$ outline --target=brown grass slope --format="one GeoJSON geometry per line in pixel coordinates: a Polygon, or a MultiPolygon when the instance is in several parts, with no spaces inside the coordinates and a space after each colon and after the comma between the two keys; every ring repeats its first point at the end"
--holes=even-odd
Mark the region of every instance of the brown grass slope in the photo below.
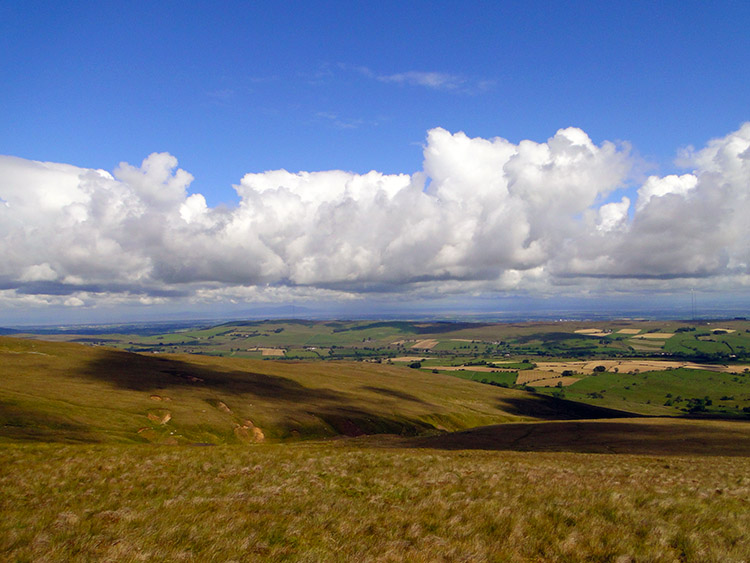
{"type": "Polygon", "coordinates": [[[644,418],[623,420],[591,420],[514,423],[481,427],[439,436],[419,437],[398,442],[405,447],[411,447],[451,450],[490,450],[550,452],[603,453],[616,454],[750,457],[750,421],[720,421],[644,418]]]}
{"type": "Polygon", "coordinates": [[[0,448],[0,561],[344,561],[671,562],[722,563],[747,561],[750,550],[750,458],[635,456],[357,447],[357,440],[208,448],[99,445],[23,444],[0,448]]]}
{"type": "Polygon", "coordinates": [[[0,438],[15,440],[83,442],[232,443],[279,439],[389,433],[412,435],[433,431],[454,431],[484,425],[527,420],[613,417],[625,414],[513,390],[491,387],[443,375],[420,372],[403,367],[349,362],[280,362],[187,355],[144,355],[76,344],[0,337],[0,438]]]}

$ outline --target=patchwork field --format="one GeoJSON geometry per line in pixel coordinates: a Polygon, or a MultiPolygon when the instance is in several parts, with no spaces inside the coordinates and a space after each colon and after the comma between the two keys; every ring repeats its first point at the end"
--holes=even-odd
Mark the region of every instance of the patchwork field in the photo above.
{"type": "Polygon", "coordinates": [[[141,327],[121,327],[125,329],[136,328],[134,332],[105,329],[83,334],[72,329],[45,332],[43,338],[72,340],[136,351],[205,354],[239,357],[262,357],[263,350],[284,350],[286,359],[365,359],[382,360],[413,355],[416,350],[428,357],[451,361],[456,358],[497,360],[509,357],[584,359],[643,358],[664,357],[700,363],[750,363],[750,320],[733,320],[684,322],[676,321],[642,321],[498,323],[377,321],[310,321],[290,320],[238,322],[160,332],[141,327]]]}
{"type": "MultiPolygon", "coordinates": [[[[750,375],[743,373],[738,375],[717,371],[681,368],[676,369],[623,373],[604,372],[583,378],[566,387],[560,396],[573,400],[650,415],[665,416],[685,415],[700,416],[718,416],[745,419],[750,418],[750,375]]],[[[536,391],[543,393],[557,393],[552,389],[546,389],[539,386],[536,391]]]]}
{"type": "Polygon", "coordinates": [[[645,360],[628,359],[624,360],[603,360],[579,362],[572,361],[566,362],[536,362],[538,370],[556,373],[573,370],[578,373],[591,374],[599,367],[605,367],[602,371],[630,373],[632,372],[666,370],[679,368],[721,372],[726,373],[740,374],[750,369],[750,364],[723,365],[701,364],[696,363],[664,360],[645,360]]]}
{"type": "Polygon", "coordinates": [[[525,372],[518,376],[516,383],[520,385],[531,385],[537,387],[566,387],[578,382],[582,378],[570,376],[561,376],[538,379],[525,379],[525,372]]]}
{"type": "Polygon", "coordinates": [[[423,349],[428,350],[434,348],[438,344],[438,340],[432,339],[426,340],[420,340],[411,346],[412,348],[417,349],[423,349]]]}
{"type": "Polygon", "coordinates": [[[533,389],[549,394],[561,386],[578,401],[649,414],[685,414],[699,408],[702,414],[742,417],[750,413],[750,397],[740,385],[750,365],[750,322],[744,319],[726,320],[716,322],[636,321],[525,323],[379,322],[365,321],[278,321],[240,322],[169,333],[127,334],[108,333],[84,335],[69,333],[42,336],[153,353],[190,353],[195,355],[253,359],[283,359],[287,361],[313,361],[350,360],[383,364],[406,364],[437,375],[444,374],[501,387],[533,389]],[[624,379],[617,377],[620,403],[614,403],[601,388],[589,389],[585,379],[602,371],[629,375],[683,369],[728,373],[739,376],[724,383],[730,387],[700,390],[698,385],[689,384],[691,394],[672,393],[686,401],[669,401],[665,395],[640,393],[624,379]]]}

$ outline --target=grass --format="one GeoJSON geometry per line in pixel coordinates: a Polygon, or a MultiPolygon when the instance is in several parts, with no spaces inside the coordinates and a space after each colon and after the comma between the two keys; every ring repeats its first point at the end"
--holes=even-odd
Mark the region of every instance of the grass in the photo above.
{"type": "Polygon", "coordinates": [[[428,448],[552,452],[600,453],[624,455],[730,456],[750,457],[750,422],[728,421],[682,420],[663,418],[629,418],[608,420],[582,420],[512,423],[475,428],[459,432],[408,439],[408,445],[428,448]]]}
{"type": "Polygon", "coordinates": [[[750,513],[746,505],[750,490],[750,458],[626,456],[396,448],[385,445],[335,442],[269,446],[200,448],[183,447],[26,445],[0,448],[0,559],[19,561],[121,560],[140,561],[583,561],[744,561],[750,551],[750,513]]]}
{"type": "MultiPolygon", "coordinates": [[[[747,417],[749,413],[742,410],[750,406],[750,374],[734,374],[692,369],[661,370],[633,374],[608,372],[584,378],[564,389],[564,396],[569,399],[612,408],[620,408],[633,412],[655,416],[683,415],[691,409],[689,399],[710,399],[711,403],[704,411],[694,414],[704,414],[735,417],[747,417]]],[[[556,389],[539,389],[538,391],[550,394],[557,393],[556,389]]]]}
{"type": "MultiPolygon", "coordinates": [[[[471,367],[463,371],[459,371],[441,372],[460,378],[483,383],[502,384],[503,386],[512,387],[515,383],[518,376],[517,372],[483,372],[471,371],[471,367]]],[[[440,368],[434,368],[438,370],[440,368]]]]}
{"type": "MultiPolygon", "coordinates": [[[[732,393],[741,402],[750,377],[686,370],[631,375],[607,373],[589,377],[565,390],[568,397],[587,394],[586,384],[608,385],[607,399],[587,399],[595,406],[468,381],[454,376],[512,378],[514,374],[466,371],[445,375],[403,366],[362,362],[272,361],[198,355],[139,354],[74,344],[0,337],[0,560],[17,561],[535,561],[747,561],[750,553],[750,422],[640,418],[596,405],[638,410],[664,392],[732,393]]],[[[401,325],[329,323],[328,328],[358,335],[395,330],[401,325]]],[[[228,327],[208,333],[197,331],[190,338],[229,338],[228,327]]],[[[460,331],[482,333],[492,327],[462,327],[460,331]]],[[[302,322],[289,328],[303,332],[310,327],[302,322]]],[[[240,328],[256,331],[260,325],[250,323],[240,328]]]]}

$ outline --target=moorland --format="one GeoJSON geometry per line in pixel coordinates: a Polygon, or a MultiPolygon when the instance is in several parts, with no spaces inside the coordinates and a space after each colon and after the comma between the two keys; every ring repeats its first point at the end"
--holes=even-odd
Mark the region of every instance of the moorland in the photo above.
{"type": "Polygon", "coordinates": [[[515,323],[247,321],[163,331],[59,331],[55,334],[18,333],[0,338],[0,552],[7,560],[143,560],[632,561],[747,561],[750,551],[750,322],[736,319],[698,322],[620,320],[607,322],[515,323]]]}

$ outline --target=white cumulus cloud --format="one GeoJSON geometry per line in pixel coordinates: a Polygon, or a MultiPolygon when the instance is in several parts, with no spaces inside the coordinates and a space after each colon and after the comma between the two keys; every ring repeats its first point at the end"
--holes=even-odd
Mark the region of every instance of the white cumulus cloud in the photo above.
{"type": "Polygon", "coordinates": [[[563,128],[545,142],[475,138],[437,128],[427,132],[422,170],[412,174],[353,173],[338,170],[294,173],[282,170],[246,174],[234,188],[241,200],[234,208],[209,207],[203,195],[189,192],[192,175],[178,168],[176,158],[166,153],[152,153],[138,167],[123,162],[112,174],[65,164],[36,162],[8,156],[0,157],[0,286],[5,302],[16,299],[80,306],[107,299],[135,299],[142,303],[172,299],[221,300],[327,295],[341,300],[372,292],[429,295],[446,293],[586,291],[606,278],[612,288],[627,291],[628,287],[663,286],[673,280],[722,279],[722,287],[747,285],[750,256],[750,123],[686,156],[691,173],[648,178],[638,190],[634,207],[624,190],[632,165],[627,147],[607,142],[597,145],[580,128],[563,128]]]}

